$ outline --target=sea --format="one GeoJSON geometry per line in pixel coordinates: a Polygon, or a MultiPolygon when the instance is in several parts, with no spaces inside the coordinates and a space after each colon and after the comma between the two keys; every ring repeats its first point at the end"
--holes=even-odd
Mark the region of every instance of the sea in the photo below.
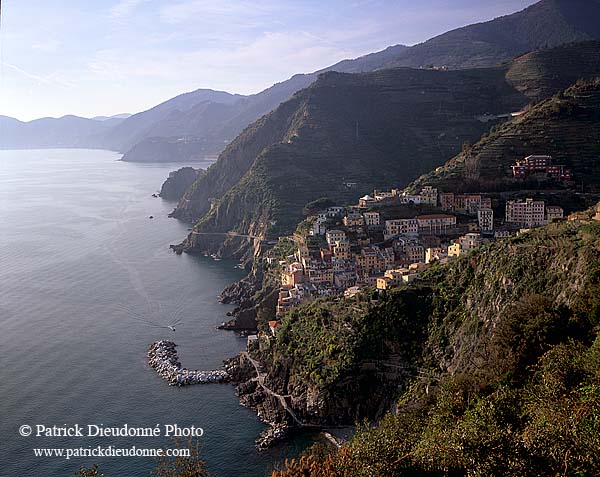
{"type": "MultiPolygon", "coordinates": [[[[153,196],[170,172],[184,164],[146,164],[122,162],[118,153],[99,150],[60,149],[0,151],[0,442],[0,475],[10,477],[65,477],[96,464],[107,477],[142,477],[156,469],[157,458],[136,456],[151,449],[176,447],[176,443],[164,435],[168,426],[177,426],[183,436],[192,426],[203,429],[197,442],[208,469],[216,476],[265,476],[286,457],[297,456],[310,440],[305,436],[261,454],[254,449],[254,441],[264,427],[253,412],[241,406],[230,384],[199,385],[180,388],[170,386],[147,365],[148,344],[161,339],[175,340],[182,365],[189,369],[218,369],[225,359],[245,348],[246,338],[234,332],[216,330],[232,307],[218,303],[217,296],[225,286],[244,275],[235,262],[173,253],[168,245],[178,243],[187,235],[190,225],[167,217],[175,204],[153,196]],[[88,436],[95,429],[159,428],[160,436],[144,437],[88,436]],[[83,436],[56,436],[61,430],[81,426],[83,436]],[[111,446],[134,455],[118,457],[110,455],[111,446]],[[178,322],[173,332],[166,327],[178,322]]],[[[194,163],[194,167],[209,167],[210,161],[194,163]]]]}

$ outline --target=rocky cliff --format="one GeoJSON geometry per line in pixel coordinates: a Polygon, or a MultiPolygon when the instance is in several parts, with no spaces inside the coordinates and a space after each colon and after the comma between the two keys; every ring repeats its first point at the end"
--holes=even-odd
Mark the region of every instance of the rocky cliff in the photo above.
{"type": "Polygon", "coordinates": [[[160,193],[160,197],[167,200],[176,201],[180,200],[186,191],[201,175],[205,174],[205,171],[200,169],[195,169],[191,167],[184,167],[170,173],[167,179],[162,185],[160,193]]]}

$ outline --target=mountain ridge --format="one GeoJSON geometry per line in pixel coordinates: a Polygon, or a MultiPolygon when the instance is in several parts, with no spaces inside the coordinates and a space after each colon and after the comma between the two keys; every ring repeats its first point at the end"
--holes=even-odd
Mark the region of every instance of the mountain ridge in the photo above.
{"type": "MultiPolygon", "coordinates": [[[[223,104],[223,98],[213,101],[212,109],[221,119],[209,129],[198,130],[190,127],[190,123],[207,124],[211,118],[206,109],[198,108],[196,117],[190,122],[189,110],[203,101],[189,99],[195,92],[185,93],[129,118],[118,124],[110,131],[93,131],[86,137],[65,134],[65,138],[56,138],[56,144],[88,147],[105,148],[125,153],[123,161],[167,161],[180,162],[218,153],[251,123],[289,98],[296,92],[310,85],[322,73],[333,70],[353,73],[370,71],[394,67],[429,67],[433,66],[455,68],[494,66],[530,50],[561,43],[599,38],[600,6],[599,0],[543,0],[522,11],[485,22],[456,29],[411,47],[397,45],[351,60],[343,60],[333,65],[309,74],[298,74],[259,93],[247,97],[225,94],[235,98],[237,106],[223,104]],[[183,149],[177,140],[184,138],[190,140],[183,149]],[[529,41],[514,40],[531,34],[529,41]],[[163,109],[167,102],[169,116],[163,109]],[[176,112],[182,110],[178,119],[176,112]],[[152,152],[153,144],[158,149],[152,152]]],[[[6,148],[6,138],[0,146],[6,148]]]]}

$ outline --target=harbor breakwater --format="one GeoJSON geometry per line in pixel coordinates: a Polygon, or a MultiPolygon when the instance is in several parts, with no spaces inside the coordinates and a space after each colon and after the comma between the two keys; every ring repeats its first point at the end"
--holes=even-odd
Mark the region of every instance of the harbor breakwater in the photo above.
{"type": "Polygon", "coordinates": [[[228,372],[224,370],[201,371],[197,370],[190,370],[182,367],[177,355],[176,345],[173,341],[161,340],[151,344],[148,351],[148,364],[163,378],[168,381],[170,386],[183,386],[197,384],[222,383],[229,382],[230,376],[228,372]]]}

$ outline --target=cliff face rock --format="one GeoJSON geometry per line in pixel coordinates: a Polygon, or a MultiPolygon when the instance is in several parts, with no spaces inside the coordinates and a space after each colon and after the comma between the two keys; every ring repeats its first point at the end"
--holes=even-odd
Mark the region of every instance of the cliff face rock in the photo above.
{"type": "Polygon", "coordinates": [[[220,301],[224,303],[234,303],[238,305],[232,313],[233,318],[222,327],[223,329],[244,330],[257,330],[259,322],[265,323],[274,315],[278,297],[278,276],[274,277],[270,274],[266,278],[262,265],[254,265],[246,277],[226,287],[220,295],[220,301]]]}
{"type": "Polygon", "coordinates": [[[595,192],[600,186],[600,81],[591,80],[578,83],[565,91],[534,106],[522,116],[500,126],[484,137],[471,148],[452,159],[442,167],[420,178],[412,186],[415,190],[430,183],[445,191],[502,191],[517,189],[562,188],[561,184],[549,183],[540,185],[537,181],[531,183],[513,178],[511,167],[516,161],[532,154],[552,155],[556,164],[562,164],[572,170],[574,180],[580,188],[583,182],[586,192],[595,192]]]}
{"type": "MultiPolygon", "coordinates": [[[[214,250],[216,238],[203,235],[233,231],[259,238],[274,237],[291,232],[301,217],[302,209],[307,202],[326,195],[339,203],[347,203],[377,187],[406,184],[423,172],[439,165],[458,151],[464,142],[476,139],[490,127],[476,118],[487,112],[500,114],[520,109],[528,100],[505,80],[505,69],[493,68],[484,70],[442,71],[401,69],[354,75],[329,73],[250,127],[231,144],[202,179],[197,181],[183,197],[174,213],[175,217],[198,221],[195,231],[186,242],[187,249],[214,250]],[[351,189],[346,183],[354,183],[351,189]]],[[[225,249],[240,247],[240,238],[225,240],[225,249]]]]}
{"type": "Polygon", "coordinates": [[[181,199],[185,192],[201,175],[205,174],[205,171],[200,169],[195,169],[191,167],[184,167],[170,173],[168,178],[162,185],[160,193],[160,197],[167,200],[177,201],[181,199]]]}
{"type": "Polygon", "coordinates": [[[260,119],[245,130],[221,153],[217,162],[208,169],[206,175],[195,182],[183,197],[174,211],[172,216],[192,222],[196,221],[210,210],[213,203],[239,182],[251,166],[258,155],[268,146],[281,140],[290,126],[289,121],[297,105],[297,99],[292,99],[260,119]]]}

